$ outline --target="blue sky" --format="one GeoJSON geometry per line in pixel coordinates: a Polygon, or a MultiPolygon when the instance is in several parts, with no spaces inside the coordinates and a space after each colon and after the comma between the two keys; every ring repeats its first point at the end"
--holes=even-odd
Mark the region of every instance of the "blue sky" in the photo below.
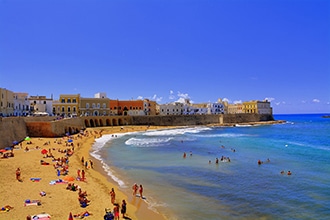
{"type": "Polygon", "coordinates": [[[231,103],[243,101],[269,99],[275,114],[286,113],[330,113],[330,1],[324,0],[159,0],[93,0],[88,1],[84,0],[0,0],[0,87],[17,92],[27,92],[31,95],[43,95],[57,99],[60,94],[80,94],[84,97],[93,97],[96,92],[106,92],[109,98],[123,100],[146,98],[154,100],[161,104],[176,101],[182,98],[190,98],[194,103],[215,102],[219,98],[226,99],[231,103]]]}

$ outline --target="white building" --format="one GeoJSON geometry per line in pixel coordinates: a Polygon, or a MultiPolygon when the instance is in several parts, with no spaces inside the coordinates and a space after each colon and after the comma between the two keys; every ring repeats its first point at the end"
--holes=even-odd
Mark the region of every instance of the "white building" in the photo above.
{"type": "Polygon", "coordinates": [[[184,105],[183,103],[175,102],[174,103],[166,104],[160,104],[159,107],[159,115],[183,115],[184,111],[184,105]]]}
{"type": "Polygon", "coordinates": [[[30,96],[29,99],[30,107],[30,111],[31,113],[40,112],[45,112],[52,116],[53,113],[53,108],[52,106],[53,98],[46,98],[46,96],[30,96]]]}
{"type": "Polygon", "coordinates": [[[29,109],[30,103],[28,99],[28,93],[24,93],[14,92],[14,116],[25,116],[29,114],[29,109]]]}
{"type": "Polygon", "coordinates": [[[223,114],[225,113],[224,106],[222,103],[218,102],[214,103],[210,103],[209,108],[209,114],[223,114]]]}
{"type": "Polygon", "coordinates": [[[94,94],[94,98],[107,98],[107,97],[106,93],[102,92],[94,94]]]}

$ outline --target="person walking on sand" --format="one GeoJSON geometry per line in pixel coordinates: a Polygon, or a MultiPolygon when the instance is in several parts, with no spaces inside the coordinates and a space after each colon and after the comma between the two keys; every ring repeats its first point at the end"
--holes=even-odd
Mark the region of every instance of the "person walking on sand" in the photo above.
{"type": "Polygon", "coordinates": [[[143,187],[141,183],[139,188],[140,198],[143,198],[143,187]]]}
{"type": "Polygon", "coordinates": [[[110,192],[111,199],[111,203],[114,204],[115,202],[115,195],[116,197],[115,192],[113,187],[110,192]]]}
{"type": "Polygon", "coordinates": [[[138,189],[139,188],[137,184],[135,182],[134,185],[132,187],[133,192],[133,196],[136,196],[138,189]]]}
{"type": "Polygon", "coordinates": [[[16,179],[21,182],[22,181],[20,175],[21,177],[21,173],[20,168],[17,168],[16,171],[16,179]]]}

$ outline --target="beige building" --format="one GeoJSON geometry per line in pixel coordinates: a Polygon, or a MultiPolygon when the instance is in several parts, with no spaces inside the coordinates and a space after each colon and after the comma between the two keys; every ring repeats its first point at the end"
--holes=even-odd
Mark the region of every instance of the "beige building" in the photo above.
{"type": "Polygon", "coordinates": [[[237,114],[244,113],[244,105],[241,103],[237,103],[235,104],[228,104],[227,107],[227,113],[230,114],[237,114]]]}
{"type": "Polygon", "coordinates": [[[11,91],[4,88],[0,88],[0,116],[12,116],[14,113],[14,93],[11,91]]]}
{"type": "Polygon", "coordinates": [[[94,115],[95,116],[110,115],[110,106],[109,108],[110,103],[110,99],[103,96],[105,98],[80,98],[79,109],[79,115],[86,116],[90,116],[94,115]]]}

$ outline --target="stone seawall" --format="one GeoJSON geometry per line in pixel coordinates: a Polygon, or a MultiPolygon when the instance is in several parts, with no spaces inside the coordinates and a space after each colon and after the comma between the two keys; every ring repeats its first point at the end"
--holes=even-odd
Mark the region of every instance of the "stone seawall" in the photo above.
{"type": "Polygon", "coordinates": [[[19,142],[23,140],[27,135],[27,130],[25,122],[23,118],[18,117],[12,118],[13,117],[8,118],[4,118],[0,117],[0,149],[1,149],[12,146],[14,141],[18,141],[19,142]]]}
{"type": "Polygon", "coordinates": [[[12,145],[13,141],[22,141],[26,136],[37,137],[59,137],[68,133],[72,134],[77,133],[82,129],[89,127],[117,126],[134,125],[146,125],[169,126],[188,126],[207,125],[211,124],[216,125],[230,125],[242,123],[263,122],[270,122],[274,121],[273,115],[245,114],[228,114],[224,115],[189,115],[167,116],[89,116],[56,120],[55,117],[20,117],[0,118],[0,148],[4,148],[12,145]]]}
{"type": "Polygon", "coordinates": [[[132,124],[137,125],[146,125],[167,126],[171,126],[175,125],[180,126],[204,125],[209,124],[216,124],[221,123],[221,119],[223,115],[181,115],[179,116],[132,116],[132,124]]]}
{"type": "Polygon", "coordinates": [[[83,121],[81,118],[70,118],[66,119],[49,121],[29,121],[31,120],[26,121],[26,125],[28,134],[32,137],[59,137],[64,135],[68,133],[71,134],[78,133],[80,130],[85,128],[83,121]]]}

